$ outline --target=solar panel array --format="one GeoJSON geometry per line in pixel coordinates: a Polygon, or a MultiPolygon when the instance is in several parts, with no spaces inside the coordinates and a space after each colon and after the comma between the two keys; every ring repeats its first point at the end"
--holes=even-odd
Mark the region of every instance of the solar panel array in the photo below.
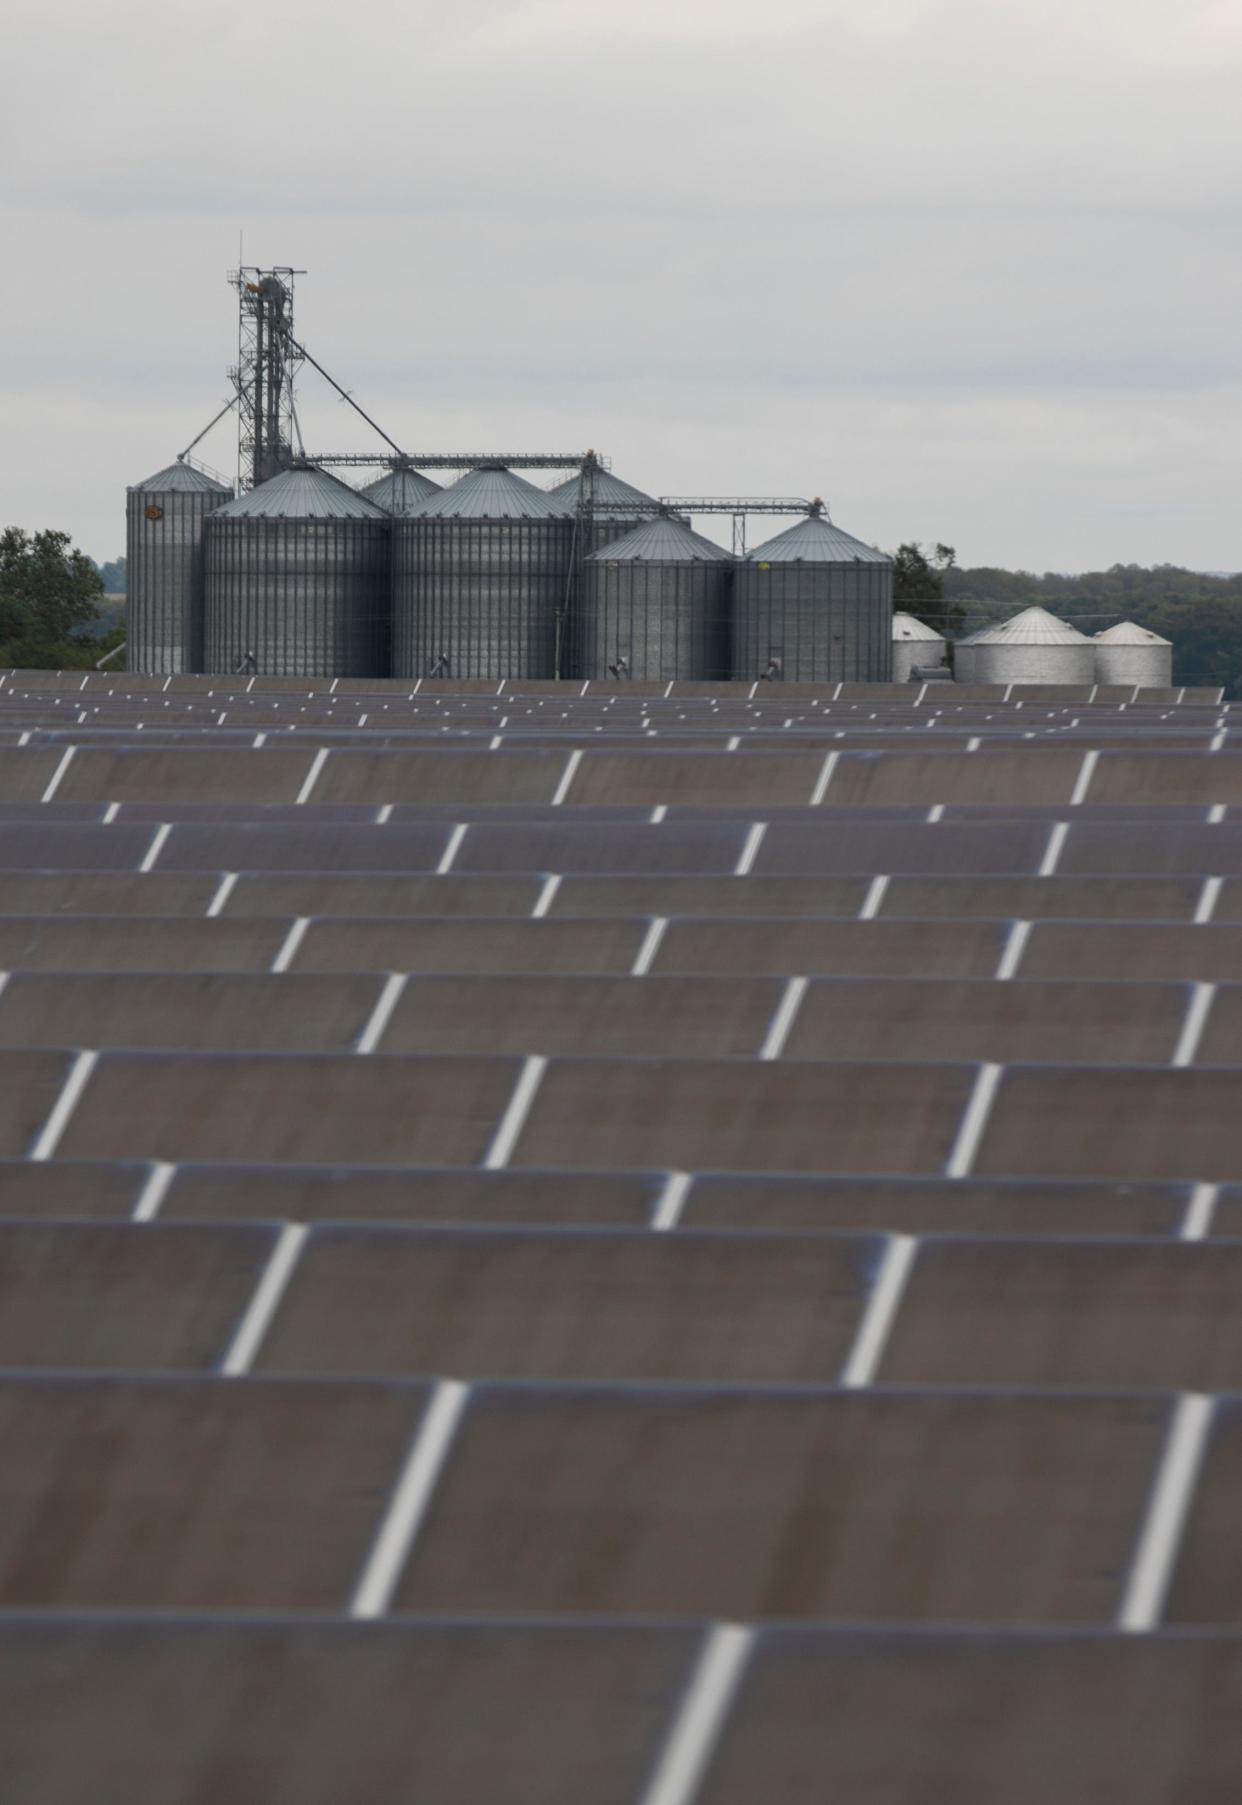
{"type": "Polygon", "coordinates": [[[1235,1525],[1242,1429],[1242,762],[1234,712],[1213,693],[896,686],[431,684],[10,673],[0,684],[0,1767],[22,1805],[419,1800],[419,1805],[752,1805],[758,1800],[1038,1805],[1082,1799],[1201,1805],[1235,1796],[1242,1753],[1242,1554],[1235,1525]]]}

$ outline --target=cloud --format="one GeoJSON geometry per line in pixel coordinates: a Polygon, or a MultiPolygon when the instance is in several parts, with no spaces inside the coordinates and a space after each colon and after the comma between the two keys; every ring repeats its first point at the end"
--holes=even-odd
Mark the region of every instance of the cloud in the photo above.
{"type": "MultiPolygon", "coordinates": [[[[122,486],[168,459],[215,410],[236,348],[233,302],[223,280],[244,227],[247,259],[306,265],[298,321],[314,351],[403,442],[597,445],[645,486],[837,492],[864,537],[956,537],[964,553],[1064,567],[1150,554],[1223,567],[1240,563],[1234,514],[1241,455],[1222,423],[1237,400],[1242,203],[1242,0],[1048,0],[1038,9],[971,0],[641,0],[602,12],[563,0],[357,0],[347,12],[326,1],[223,0],[207,13],[177,0],[10,2],[0,224],[16,275],[0,296],[0,471],[7,512],[29,521],[63,518],[101,557],[117,550],[122,486]]],[[[308,378],[303,412],[317,433],[352,444],[366,437],[308,378]]],[[[211,456],[230,462],[227,431],[211,456]]]]}

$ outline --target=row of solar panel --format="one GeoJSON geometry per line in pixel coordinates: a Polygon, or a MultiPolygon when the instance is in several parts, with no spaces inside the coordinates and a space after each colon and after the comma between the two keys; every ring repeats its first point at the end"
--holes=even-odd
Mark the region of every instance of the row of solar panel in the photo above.
{"type": "Polygon", "coordinates": [[[903,808],[953,804],[1028,807],[1242,804],[1242,753],[1102,750],[1097,757],[1066,745],[992,747],[973,753],[927,749],[874,753],[843,751],[827,760],[819,749],[773,752],[707,753],[644,751],[459,750],[439,747],[420,751],[337,749],[316,751],[283,743],[255,748],[66,747],[0,747],[0,801],[245,803],[377,806],[401,804],[628,807],[668,805],[726,808],[734,815],[760,807],[903,808]]]}
{"type": "Polygon", "coordinates": [[[43,1158],[270,1161],[626,1170],[839,1172],[923,1175],[1232,1181],[1242,1158],[1237,1069],[1217,1067],[1178,1069],[781,1061],[570,1058],[548,1062],[499,1056],[204,1054],[0,1050],[0,1156],[43,1158]]]}
{"type": "Polygon", "coordinates": [[[863,978],[787,982],[766,977],[413,975],[408,982],[358,973],[192,973],[183,969],[160,972],[17,971],[0,990],[0,1047],[234,1051],[448,1054],[506,1053],[569,1057],[891,1060],[897,1048],[905,1060],[1188,1067],[1236,1065],[1242,1050],[1242,984],[1219,987],[1209,998],[1183,983],[863,978]]]}
{"type": "Polygon", "coordinates": [[[582,717],[648,713],[655,717],[782,714],[792,711],[873,714],[898,720],[975,710],[1019,713],[1037,710],[1175,717],[1191,722],[1231,710],[1220,689],[1163,687],[1031,685],[962,685],[770,684],[719,686],[710,684],[594,686],[574,682],[451,684],[397,682],[389,685],[344,680],[316,689],[314,679],[291,679],[286,683],[226,676],[153,680],[145,687],[100,672],[84,684],[82,672],[62,680],[34,682],[35,672],[0,680],[0,704],[18,709],[26,706],[119,708],[264,703],[292,708],[353,708],[429,714],[485,714],[508,708],[540,711],[554,718],[563,711],[582,717]]]}
{"type": "MultiPolygon", "coordinates": [[[[590,696],[606,703],[609,699],[715,698],[736,700],[750,696],[801,699],[819,698],[872,700],[914,706],[923,698],[939,703],[946,691],[936,684],[842,681],[765,683],[752,681],[702,680],[606,682],[558,679],[411,679],[406,678],[206,675],[24,670],[10,668],[0,672],[0,688],[17,696],[45,691],[98,691],[120,695],[197,691],[213,693],[353,694],[458,697],[498,695],[546,697],[590,696]]],[[[1075,703],[1218,706],[1224,691],[1218,687],[1069,684],[953,685],[949,693],[958,698],[993,700],[1006,699],[1075,703]]]]}
{"type": "MultiPolygon", "coordinates": [[[[392,1609],[431,1612],[916,1621],[962,1624],[1114,1624],[1125,1606],[1178,1399],[1158,1392],[965,1391],[485,1382],[465,1390],[440,1382],[198,1377],[146,1379],[54,1374],[0,1379],[0,1605],[10,1607],[243,1611],[392,1609]],[[438,1443],[425,1515],[392,1541],[382,1586],[371,1557],[403,1474],[417,1458],[420,1421],[438,1443]]],[[[1208,1410],[1203,1464],[1163,1615],[1169,1625],[1236,1625],[1242,1618],[1242,1560],[1236,1530],[1236,1497],[1242,1478],[1242,1399],[1225,1394],[1208,1410]]]]}
{"type": "Polygon", "coordinates": [[[263,707],[292,714],[388,714],[397,718],[485,720],[505,714],[577,721],[650,718],[654,722],[827,718],[889,721],[895,726],[927,726],[930,719],[958,716],[1021,720],[1033,717],[1080,716],[1104,724],[1119,717],[1176,722],[1187,730],[1197,730],[1210,721],[1228,721],[1233,704],[1217,700],[1179,704],[1171,691],[1110,692],[1090,700],[1080,692],[1023,688],[1012,693],[955,687],[892,695],[866,690],[855,694],[761,688],[757,695],[653,696],[631,693],[584,697],[571,685],[551,696],[505,690],[471,694],[392,690],[385,692],[279,693],[218,683],[197,689],[136,692],[47,688],[22,691],[0,686],[0,704],[7,713],[40,710],[59,716],[66,712],[196,712],[263,707]]]}
{"type": "MultiPolygon", "coordinates": [[[[398,973],[436,975],[717,977],[740,985],[746,977],[897,978],[1067,980],[1161,983],[1242,983],[1242,923],[1095,921],[899,920],[775,919],[597,917],[583,918],[328,916],[316,919],[278,916],[152,917],[136,914],[35,916],[0,914],[0,971],[223,973],[398,973]]],[[[1011,1016],[1017,1009],[1000,998],[984,1005],[1011,1016]]]]}
{"type": "Polygon", "coordinates": [[[779,744],[798,737],[887,735],[902,744],[929,734],[935,741],[959,731],[1017,738],[1078,730],[1107,742],[1171,732],[1192,745],[1207,744],[1216,734],[1235,731],[1238,718],[1224,709],[1100,709],[977,702],[938,709],[894,710],[853,703],[786,702],[775,707],[672,704],[595,709],[582,702],[565,706],[514,699],[439,706],[417,701],[389,703],[366,698],[284,699],[262,696],[179,698],[8,697],[0,693],[0,718],[9,730],[69,732],[74,726],[132,733],[161,726],[192,727],[212,736],[267,725],[292,730],[322,725],[340,731],[360,728],[416,736],[450,732],[477,740],[505,730],[554,737],[575,734],[590,742],[595,735],[700,736],[709,741],[735,734],[773,735],[779,744]]]}
{"type": "Polygon", "coordinates": [[[980,822],[896,820],[818,821],[802,816],[764,821],[694,818],[670,824],[611,820],[483,820],[461,833],[447,815],[411,824],[321,822],[303,810],[296,821],[83,823],[12,821],[0,837],[0,870],[128,870],[339,872],[503,872],[704,875],[810,875],[897,874],[1222,876],[1242,874],[1242,822],[1006,820],[980,822]]]}
{"type": "Polygon", "coordinates": [[[185,699],[158,697],[145,700],[34,697],[22,700],[0,697],[0,718],[7,732],[118,732],[134,737],[159,727],[192,728],[211,738],[267,726],[293,731],[321,725],[338,732],[359,730],[429,738],[449,732],[477,742],[503,731],[563,740],[572,734],[591,744],[599,734],[646,738],[697,736],[710,743],[732,736],[769,736],[777,745],[803,739],[888,737],[901,745],[927,737],[932,743],[964,732],[1015,740],[1074,731],[1107,744],[1168,733],[1194,747],[1236,733],[1238,717],[1221,710],[1126,709],[1100,710],[978,703],[943,709],[895,711],[842,703],[821,708],[813,703],[727,709],[715,705],[594,710],[582,703],[566,707],[516,701],[435,707],[415,702],[376,705],[370,700],[281,701],[262,696],[185,699]]]}
{"type": "MultiPolygon", "coordinates": [[[[550,806],[513,808],[495,803],[339,804],[311,806],[241,802],[219,803],[187,801],[0,801],[0,825],[55,830],[73,826],[185,824],[300,829],[438,826],[473,828],[489,825],[563,831],[567,828],[669,825],[732,825],[738,819],[719,806],[702,804],[612,805],[583,810],[550,806]]],[[[824,835],[849,834],[862,827],[897,829],[926,826],[1042,825],[1047,834],[1057,825],[1178,828],[1240,826],[1242,805],[1211,804],[1095,805],[1088,803],[1071,811],[1055,805],[953,804],[799,808],[786,805],[764,807],[761,824],[743,814],[748,839],[752,828],[786,824],[812,825],[824,835]]]]}
{"type": "MultiPolygon", "coordinates": [[[[1157,750],[1199,755],[1237,752],[1240,732],[1223,729],[1165,735],[1158,729],[1129,728],[1104,734],[1079,723],[1021,730],[955,723],[932,734],[861,726],[841,728],[762,725],[708,733],[696,728],[554,729],[509,721],[480,729],[447,724],[358,726],[356,721],[228,720],[226,725],[151,718],[124,724],[109,720],[0,726],[0,747],[21,751],[56,751],[58,759],[70,747],[112,755],[170,749],[190,755],[216,751],[302,750],[308,757],[317,749],[426,756],[441,750],[471,757],[493,752],[529,758],[534,753],[567,755],[574,750],[629,758],[659,756],[668,758],[812,755],[834,751],[855,756],[888,753],[911,756],[1043,751],[1151,754],[1157,750]]],[[[716,764],[712,768],[723,776],[729,767],[716,764]]],[[[835,806],[826,792],[823,807],[835,806]]]]}
{"type": "MultiPolygon", "coordinates": [[[[678,1733],[695,1678],[721,1644],[696,1626],[404,1620],[381,1626],[280,1620],[228,1623],[0,1617],[0,1689],[9,1703],[0,1740],[12,1793],[26,1805],[54,1805],[89,1797],[95,1805],[132,1805],[159,1775],[159,1805],[196,1805],[221,1789],[276,1805],[336,1805],[349,1800],[503,1801],[515,1805],[634,1805],[683,1743],[678,1733]]],[[[1196,1632],[1143,1638],[1090,1634],[772,1628],[758,1630],[726,1675],[720,1743],[702,1742],[708,1765],[698,1805],[754,1805],[757,1800],[879,1800],[908,1805],[938,1797],[961,1805],[1067,1805],[1067,1801],[1126,1801],[1126,1805],[1216,1805],[1233,1797],[1242,1763],[1242,1639],[1196,1632]]]]}
{"type": "Polygon", "coordinates": [[[972,1235],[1242,1238],[1242,1188],[1169,1182],[1101,1182],[738,1174],[394,1167],[367,1165],[244,1165],[54,1159],[37,1162],[0,1159],[0,1217],[246,1222],[276,1220],[616,1227],[668,1230],[680,1225],[705,1229],[972,1235]]]}
{"type": "MultiPolygon", "coordinates": [[[[0,916],[146,915],[151,916],[417,917],[666,917],[773,919],[990,920],[1235,923],[1242,920],[1242,883],[1237,879],[1110,877],[895,876],[877,880],[864,876],[655,876],[570,874],[552,882],[540,874],[485,874],[278,872],[67,870],[0,871],[0,916]]],[[[910,968],[907,956],[900,955],[899,970],[910,968]]]]}
{"type": "Polygon", "coordinates": [[[42,712],[57,720],[76,713],[128,716],[135,713],[209,716],[214,712],[265,708],[287,716],[386,715],[395,719],[486,721],[503,717],[584,722],[648,719],[656,725],[690,721],[713,727],[725,722],[810,720],[889,722],[894,728],[927,728],[932,721],[966,718],[1024,723],[1041,719],[1081,717],[1107,730],[1109,724],[1162,722],[1195,733],[1210,723],[1228,724],[1233,705],[1180,706],[1168,699],[1135,701],[1117,698],[1091,703],[1057,694],[1014,693],[1013,699],[961,689],[931,691],[910,701],[876,696],[793,695],[767,689],[756,698],[583,698],[571,690],[549,698],[506,692],[484,696],[412,694],[277,694],[216,688],[193,693],[76,693],[64,690],[22,693],[0,688],[0,706],[7,716],[42,712]]]}
{"type": "MultiPolygon", "coordinates": [[[[1242,1390],[1242,1240],[926,1238],[907,1245],[868,1235],[594,1228],[333,1226],[315,1228],[283,1265],[286,1283],[247,1370],[275,1375],[343,1378],[450,1373],[459,1378],[738,1385],[862,1383],[894,1386],[1242,1390]],[[904,1288],[877,1342],[863,1334],[896,1259],[904,1288]]],[[[0,1369],[227,1372],[285,1231],[258,1225],[54,1223],[0,1223],[0,1369]]]]}

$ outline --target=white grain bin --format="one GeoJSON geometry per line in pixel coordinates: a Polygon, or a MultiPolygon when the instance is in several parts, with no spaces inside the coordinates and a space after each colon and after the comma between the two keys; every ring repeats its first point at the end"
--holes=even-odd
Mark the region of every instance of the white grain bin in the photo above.
{"type": "Polygon", "coordinates": [[[1157,634],[1131,621],[1125,621],[1094,636],[1096,681],[1101,684],[1147,687],[1169,687],[1172,683],[1172,643],[1157,634]]]}
{"type": "Polygon", "coordinates": [[[945,662],[946,642],[944,637],[909,613],[897,611],[892,618],[892,682],[911,681],[915,667],[933,667],[945,662]]]}
{"type": "Polygon", "coordinates": [[[955,682],[962,684],[973,684],[982,680],[976,675],[976,654],[978,643],[993,629],[982,629],[953,643],[953,674],[955,682]]]}
{"type": "Polygon", "coordinates": [[[1039,607],[1031,607],[1003,623],[973,637],[969,682],[984,684],[1024,684],[1093,685],[1096,680],[1096,644],[1072,626],[1039,607]]]}

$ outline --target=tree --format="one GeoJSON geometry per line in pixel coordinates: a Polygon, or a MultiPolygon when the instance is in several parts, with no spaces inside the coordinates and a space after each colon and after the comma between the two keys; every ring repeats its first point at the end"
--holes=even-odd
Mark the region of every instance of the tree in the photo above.
{"type": "Polygon", "coordinates": [[[31,633],[32,625],[30,613],[21,602],[12,597],[0,592],[0,646],[10,641],[24,639],[31,633]]]}
{"type": "Polygon", "coordinates": [[[7,627],[20,619],[27,623],[21,637],[50,644],[71,641],[76,631],[98,616],[97,599],[104,591],[98,570],[85,554],[73,547],[68,534],[50,529],[30,535],[12,526],[0,532],[0,604],[4,604],[4,622],[7,627]]]}
{"type": "Polygon", "coordinates": [[[100,576],[105,592],[111,594],[125,594],[127,586],[126,558],[122,556],[114,560],[108,561],[98,566],[100,576]]]}
{"type": "Polygon", "coordinates": [[[918,542],[906,542],[900,546],[894,556],[894,604],[896,608],[910,611],[935,630],[947,636],[959,630],[965,618],[965,610],[945,597],[946,574],[956,566],[955,548],[937,542],[929,557],[918,542]]]}

